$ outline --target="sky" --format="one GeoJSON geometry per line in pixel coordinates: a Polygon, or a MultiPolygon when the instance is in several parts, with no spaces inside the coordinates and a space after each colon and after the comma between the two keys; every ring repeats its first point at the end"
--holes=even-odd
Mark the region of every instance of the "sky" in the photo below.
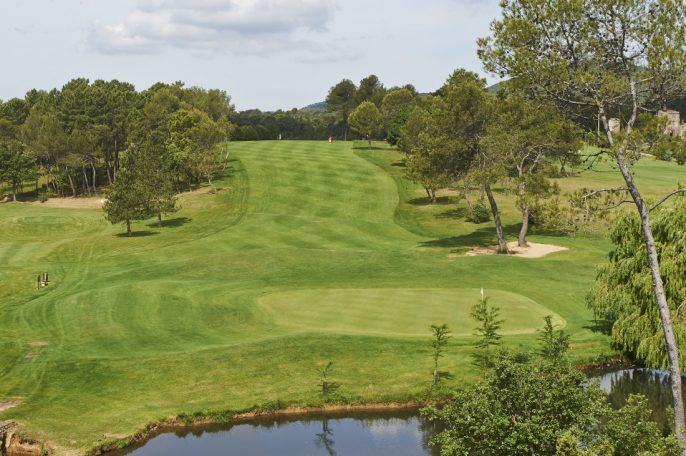
{"type": "Polygon", "coordinates": [[[413,84],[421,93],[436,90],[456,68],[465,68],[481,74],[491,82],[496,81],[484,72],[476,54],[476,38],[489,35],[489,23],[500,14],[497,0],[0,0],[3,12],[0,16],[0,48],[4,62],[0,74],[0,100],[21,97],[31,88],[46,89],[59,88],[72,78],[116,79],[133,83],[139,91],[157,82],[185,81],[186,85],[220,89],[227,92],[238,110],[255,108],[266,110],[299,108],[325,99],[328,89],[343,78],[358,82],[368,74],[376,74],[386,87],[413,84]]]}

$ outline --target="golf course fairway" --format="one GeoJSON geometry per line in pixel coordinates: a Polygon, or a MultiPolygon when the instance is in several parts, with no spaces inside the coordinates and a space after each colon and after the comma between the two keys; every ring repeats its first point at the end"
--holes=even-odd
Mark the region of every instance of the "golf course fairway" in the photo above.
{"type": "MultiPolygon", "coordinates": [[[[475,324],[468,315],[483,289],[491,304],[502,309],[504,345],[527,351],[536,351],[538,332],[547,314],[571,336],[571,359],[581,364],[612,353],[607,337],[596,331],[583,299],[610,247],[605,235],[564,237],[534,234],[530,240],[569,248],[537,260],[498,255],[470,257],[461,254],[471,246],[494,244],[493,223],[477,225],[465,222],[455,198],[441,197],[435,206],[422,202],[422,190],[405,179],[399,152],[386,148],[356,150],[351,143],[315,141],[231,142],[231,160],[214,193],[207,187],[179,196],[180,211],[170,214],[161,228],[152,220],[133,224],[134,237],[122,236],[123,227],[108,224],[101,209],[34,202],[0,204],[0,402],[18,401],[15,407],[0,411],[0,420],[15,419],[26,433],[51,445],[59,452],[85,451],[112,439],[127,437],[152,422],[176,415],[322,404],[318,370],[332,361],[330,379],[340,385],[335,400],[348,403],[402,401],[425,398],[432,379],[431,324],[447,324],[453,333],[440,368],[451,373],[447,389],[473,380],[481,374],[473,362],[475,324]],[[36,276],[49,271],[50,286],[36,290],[36,276]]],[[[650,162],[636,167],[638,179],[656,192],[671,187],[685,173],[676,164],[650,162]]],[[[507,235],[513,240],[519,221],[513,198],[499,191],[507,235]]],[[[563,189],[612,182],[616,175],[598,173],[560,180],[563,189]]]]}

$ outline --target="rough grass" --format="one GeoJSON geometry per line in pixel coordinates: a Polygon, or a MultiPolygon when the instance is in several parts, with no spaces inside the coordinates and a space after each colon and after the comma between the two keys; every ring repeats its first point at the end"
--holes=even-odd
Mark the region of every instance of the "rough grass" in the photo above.
{"type": "MultiPolygon", "coordinates": [[[[482,286],[508,320],[507,345],[533,350],[542,315],[551,312],[572,336],[574,360],[587,361],[610,351],[605,336],[593,331],[594,325],[583,298],[609,246],[603,238],[532,236],[532,241],[562,244],[571,250],[535,260],[506,257],[449,257],[456,248],[493,243],[492,226],[465,223],[448,197],[435,206],[425,205],[417,188],[402,178],[401,155],[389,149],[355,150],[343,143],[274,141],[232,144],[233,166],[216,185],[222,189],[215,194],[198,192],[181,197],[181,209],[157,229],[153,221],[135,224],[136,237],[121,237],[122,227],[108,225],[100,210],[52,208],[33,204],[0,204],[0,398],[22,399],[21,406],[0,413],[0,419],[15,418],[32,434],[70,448],[89,449],[106,434],[128,434],[159,418],[186,412],[245,408],[278,400],[293,405],[319,402],[317,368],[332,360],[343,401],[382,401],[424,396],[432,378],[428,323],[449,323],[455,333],[441,368],[453,372],[452,386],[479,375],[470,362],[473,339],[466,313],[482,286]],[[36,275],[48,270],[52,282],[47,289],[35,290],[36,275]],[[31,346],[36,340],[49,345],[31,346]]],[[[675,165],[652,162],[638,166],[639,180],[656,191],[671,187],[685,171],[675,165]]],[[[583,175],[564,182],[573,187],[615,182],[610,174],[583,175]]],[[[517,216],[507,196],[501,194],[508,232],[516,231],[517,216]]]]}

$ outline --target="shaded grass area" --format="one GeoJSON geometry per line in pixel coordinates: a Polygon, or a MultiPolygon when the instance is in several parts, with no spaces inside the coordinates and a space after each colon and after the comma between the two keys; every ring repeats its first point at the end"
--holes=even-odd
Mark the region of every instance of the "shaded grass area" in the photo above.
{"type": "MultiPolygon", "coordinates": [[[[350,143],[272,141],[234,143],[232,168],[216,183],[221,192],[194,192],[180,197],[181,210],[158,227],[153,219],[135,225],[134,230],[155,235],[120,237],[122,227],[109,225],[99,210],[51,208],[19,203],[0,204],[0,327],[0,398],[21,398],[20,407],[0,413],[0,419],[17,419],[30,433],[68,448],[87,449],[98,443],[104,434],[128,434],[159,418],[184,412],[241,409],[278,401],[295,406],[320,402],[317,368],[332,360],[342,401],[385,401],[424,397],[432,379],[428,323],[449,323],[455,331],[441,368],[453,374],[449,387],[475,378],[479,373],[471,363],[473,338],[466,315],[482,286],[513,325],[504,343],[531,351],[544,313],[552,313],[572,336],[573,358],[581,363],[610,352],[606,337],[595,331],[583,298],[609,246],[603,238],[560,238],[540,236],[531,239],[568,246],[571,250],[538,260],[504,257],[450,257],[450,251],[493,242],[492,226],[463,222],[456,196],[445,194],[436,206],[422,204],[421,190],[403,177],[399,153],[376,144],[375,150],[353,150],[350,143]],[[35,290],[36,274],[49,270],[52,284],[41,290],[35,290]]],[[[678,175],[683,167],[645,167],[646,184],[661,190],[659,174],[678,175]]],[[[507,232],[516,232],[518,218],[510,199],[502,193],[507,232]]]]}

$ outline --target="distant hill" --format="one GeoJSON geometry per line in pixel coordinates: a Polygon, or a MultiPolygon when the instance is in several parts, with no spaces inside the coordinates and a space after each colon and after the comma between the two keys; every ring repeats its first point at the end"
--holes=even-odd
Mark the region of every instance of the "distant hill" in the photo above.
{"type": "Polygon", "coordinates": [[[323,102],[314,103],[307,106],[301,109],[302,111],[317,112],[326,112],[327,110],[327,104],[325,101],[321,101],[323,102]]]}

